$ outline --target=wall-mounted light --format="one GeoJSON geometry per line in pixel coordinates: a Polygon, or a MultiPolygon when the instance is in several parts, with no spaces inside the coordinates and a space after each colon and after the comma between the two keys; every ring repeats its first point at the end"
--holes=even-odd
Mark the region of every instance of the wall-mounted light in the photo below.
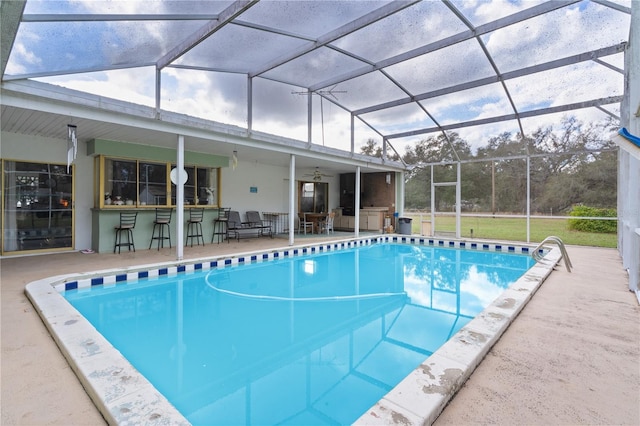
{"type": "Polygon", "coordinates": [[[232,156],[232,168],[234,171],[237,166],[238,162],[238,154],[237,150],[234,150],[232,156]]]}
{"type": "Polygon", "coordinates": [[[387,172],[385,178],[386,184],[389,185],[391,184],[391,173],[389,172],[387,172]]]}

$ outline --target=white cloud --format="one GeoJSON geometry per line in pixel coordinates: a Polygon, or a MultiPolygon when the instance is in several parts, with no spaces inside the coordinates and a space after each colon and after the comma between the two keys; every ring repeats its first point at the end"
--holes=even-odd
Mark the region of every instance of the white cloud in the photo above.
{"type": "Polygon", "coordinates": [[[475,9],[475,16],[485,22],[497,19],[497,18],[502,17],[518,12],[520,9],[533,6],[536,2],[531,0],[517,1],[517,2],[505,0],[491,0],[493,1],[481,2],[473,1],[472,3],[477,6],[475,9]]]}
{"type": "Polygon", "coordinates": [[[40,66],[42,63],[41,59],[31,50],[24,43],[33,44],[37,44],[43,39],[35,32],[25,30],[22,34],[22,38],[14,44],[11,54],[10,60],[7,63],[6,73],[10,75],[15,74],[20,74],[29,72],[33,65],[40,66]]]}
{"type": "Polygon", "coordinates": [[[486,273],[478,272],[477,267],[473,264],[469,270],[469,274],[460,281],[460,292],[469,295],[474,299],[477,299],[479,305],[484,308],[494,301],[498,296],[504,292],[505,288],[501,287],[493,282],[486,273]]]}
{"type": "Polygon", "coordinates": [[[40,80],[72,89],[86,92],[101,96],[112,98],[147,106],[155,107],[155,98],[152,91],[140,89],[149,83],[149,76],[144,74],[148,74],[150,70],[132,69],[63,76],[49,77],[40,79],[40,80]]]}

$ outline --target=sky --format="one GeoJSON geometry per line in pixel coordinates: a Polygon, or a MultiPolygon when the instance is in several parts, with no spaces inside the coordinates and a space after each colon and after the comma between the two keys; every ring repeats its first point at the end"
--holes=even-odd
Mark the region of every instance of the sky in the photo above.
{"type": "MultiPolygon", "coordinates": [[[[228,26],[178,59],[177,64],[219,70],[211,71],[164,68],[161,74],[162,109],[243,127],[247,126],[247,75],[274,59],[315,39],[363,13],[377,9],[387,3],[378,1],[277,1],[261,2],[240,18],[244,21],[267,25],[307,37],[307,41],[237,25],[228,26]]],[[[204,21],[114,22],[66,22],[22,23],[5,74],[81,69],[98,71],[39,78],[45,82],[144,105],[155,107],[155,61],[202,25],[204,21]],[[105,66],[125,68],[104,71],[105,66]]],[[[336,49],[320,48],[290,63],[268,70],[253,80],[253,130],[307,141],[307,89],[334,75],[340,75],[386,59],[463,32],[468,29],[443,2],[426,0],[361,30],[331,42],[336,49]],[[340,52],[339,48],[352,53],[359,61],[340,52]]],[[[355,119],[356,151],[369,137],[381,144],[381,134],[387,135],[509,114],[513,111],[507,92],[519,112],[623,94],[623,75],[615,70],[624,68],[622,53],[533,75],[505,80],[504,85],[495,83],[421,101],[362,115],[367,124],[355,119]]],[[[322,89],[329,100],[312,94],[313,112],[312,142],[347,150],[351,147],[350,114],[343,107],[353,110],[418,95],[497,75],[478,39],[471,39],[386,67],[322,89]]],[[[596,3],[585,1],[480,36],[500,74],[620,43],[629,37],[629,16],[596,3]]],[[[79,13],[116,13],[129,14],[197,11],[216,14],[230,2],[76,1],[69,2],[28,0],[25,13],[63,13],[66,9],[79,13]]],[[[456,0],[451,2],[474,27],[542,3],[534,0],[456,0]]],[[[514,120],[455,130],[474,147],[483,146],[489,138],[503,132],[519,132],[514,120]]],[[[523,119],[525,133],[560,122],[563,114],[523,119]]],[[[570,113],[584,121],[603,120],[608,115],[595,107],[570,113]]],[[[406,147],[433,134],[390,139],[401,155],[406,147]]],[[[617,115],[618,105],[611,105],[604,108],[617,115]]],[[[630,0],[616,2],[630,8],[630,0]]]]}

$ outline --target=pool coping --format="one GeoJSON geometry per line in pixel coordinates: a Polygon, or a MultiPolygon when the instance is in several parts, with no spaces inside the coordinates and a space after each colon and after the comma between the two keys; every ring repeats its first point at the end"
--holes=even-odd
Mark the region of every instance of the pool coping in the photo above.
{"type": "MultiPolygon", "coordinates": [[[[115,285],[121,281],[201,270],[279,258],[326,252],[381,242],[393,242],[451,248],[460,248],[511,253],[530,254],[531,249],[528,245],[393,235],[393,236],[353,238],[325,243],[317,243],[229,255],[159,263],[81,273],[60,275],[32,282],[26,285],[25,292],[88,394],[109,424],[189,425],[188,420],[145,378],[76,310],[62,297],[61,292],[71,289],[88,289],[97,285],[115,285]]],[[[554,248],[481,313],[461,329],[447,342],[357,420],[354,424],[387,424],[399,421],[409,424],[431,424],[477,366],[560,260],[560,249],[554,248]]]]}

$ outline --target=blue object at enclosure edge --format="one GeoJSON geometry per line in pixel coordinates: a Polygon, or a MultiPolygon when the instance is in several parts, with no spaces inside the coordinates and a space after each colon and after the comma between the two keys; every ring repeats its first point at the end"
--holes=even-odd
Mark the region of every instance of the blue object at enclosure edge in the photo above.
{"type": "Polygon", "coordinates": [[[394,217],[397,218],[398,218],[399,214],[398,212],[394,212],[394,217]]]}
{"type": "Polygon", "coordinates": [[[618,132],[618,134],[622,136],[640,148],[640,137],[632,135],[627,129],[623,127],[618,132]]]}

